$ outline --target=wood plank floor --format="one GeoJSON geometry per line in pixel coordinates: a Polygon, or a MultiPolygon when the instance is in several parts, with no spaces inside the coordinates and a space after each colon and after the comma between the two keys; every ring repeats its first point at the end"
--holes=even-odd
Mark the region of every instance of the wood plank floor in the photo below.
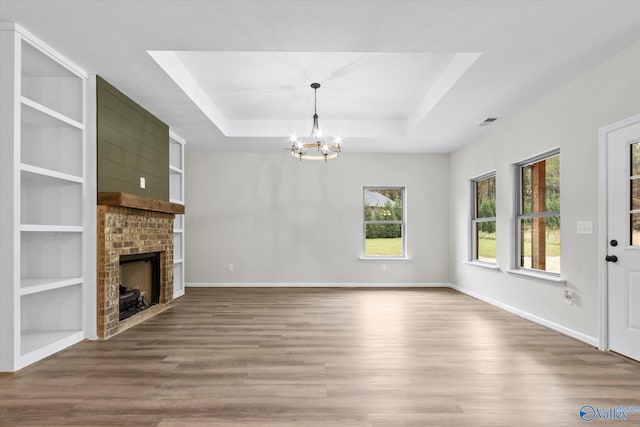
{"type": "MultiPolygon", "coordinates": [[[[640,406],[640,364],[609,354],[448,289],[286,289],[190,288],[173,308],[107,341],[86,341],[16,374],[0,376],[0,425],[96,425],[169,426],[261,425],[294,426],[502,425],[507,426],[550,425],[582,425],[578,412],[584,404],[599,408],[640,406]]],[[[630,413],[624,425],[640,425],[640,413],[630,413]]]]}

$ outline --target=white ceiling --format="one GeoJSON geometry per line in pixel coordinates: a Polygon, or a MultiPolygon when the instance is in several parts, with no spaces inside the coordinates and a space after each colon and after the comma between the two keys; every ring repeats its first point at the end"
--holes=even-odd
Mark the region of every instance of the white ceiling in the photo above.
{"type": "Polygon", "coordinates": [[[0,0],[0,20],[17,22],[90,73],[98,74],[152,112],[188,141],[189,151],[276,152],[287,146],[289,134],[305,135],[310,131],[313,108],[312,82],[319,82],[318,109],[321,130],[344,137],[344,152],[449,152],[474,139],[488,128],[477,126],[487,117],[503,118],[640,39],[640,1],[544,1],[399,1],[333,1],[91,0],[0,0]]]}

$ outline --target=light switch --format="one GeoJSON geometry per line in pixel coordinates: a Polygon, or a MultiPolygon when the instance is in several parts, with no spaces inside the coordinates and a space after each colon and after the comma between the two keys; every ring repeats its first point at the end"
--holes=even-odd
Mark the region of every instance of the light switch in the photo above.
{"type": "Polygon", "coordinates": [[[577,234],[589,235],[593,233],[593,230],[592,221],[580,221],[578,222],[577,223],[577,234]]]}

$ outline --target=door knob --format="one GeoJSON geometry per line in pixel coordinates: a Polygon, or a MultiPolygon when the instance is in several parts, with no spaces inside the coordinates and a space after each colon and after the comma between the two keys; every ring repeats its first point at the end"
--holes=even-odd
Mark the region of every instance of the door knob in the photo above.
{"type": "Polygon", "coordinates": [[[609,262],[616,262],[618,261],[618,257],[615,255],[607,255],[605,258],[606,261],[609,262]]]}

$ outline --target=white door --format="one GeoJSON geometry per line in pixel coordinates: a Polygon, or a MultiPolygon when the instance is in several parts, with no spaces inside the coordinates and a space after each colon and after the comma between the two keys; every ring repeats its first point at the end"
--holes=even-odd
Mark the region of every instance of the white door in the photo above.
{"type": "Polygon", "coordinates": [[[609,349],[640,361],[640,116],[635,116],[620,127],[608,133],[607,139],[608,161],[608,236],[607,249],[608,285],[608,325],[609,349]]]}

